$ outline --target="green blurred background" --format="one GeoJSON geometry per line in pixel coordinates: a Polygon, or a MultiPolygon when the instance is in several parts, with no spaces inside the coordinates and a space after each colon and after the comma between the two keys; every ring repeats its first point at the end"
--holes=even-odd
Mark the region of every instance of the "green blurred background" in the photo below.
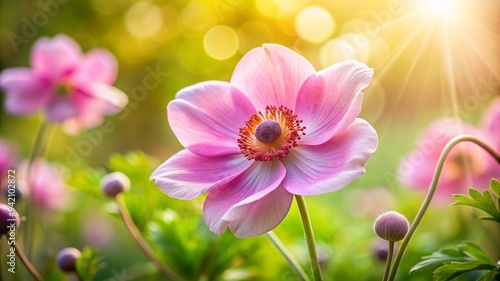
{"type": "MultiPolygon", "coordinates": [[[[109,214],[114,207],[97,192],[99,179],[106,171],[120,170],[128,174],[133,181],[133,193],[126,196],[135,220],[154,245],[166,245],[169,229],[185,239],[176,243],[188,249],[228,249],[219,262],[224,271],[211,268],[219,280],[293,280],[294,276],[278,253],[264,237],[239,241],[227,232],[220,240],[208,233],[200,221],[202,199],[186,202],[171,199],[163,195],[147,179],[157,164],[182,148],[168,127],[165,107],[179,89],[206,80],[229,80],[236,64],[246,52],[265,43],[280,43],[300,53],[319,70],[344,59],[358,59],[376,70],[374,79],[366,92],[361,117],[369,121],[379,133],[380,145],[367,167],[368,175],[336,193],[307,198],[318,242],[322,249],[326,280],[380,280],[384,264],[374,257],[373,248],[377,242],[371,228],[374,218],[381,212],[392,209],[398,210],[412,220],[423,197],[423,193],[404,189],[395,179],[398,163],[404,155],[413,149],[419,132],[434,119],[443,116],[462,118],[476,125],[483,110],[500,91],[500,2],[492,0],[427,1],[387,0],[350,1],[278,0],[153,1],[111,0],[65,0],[13,1],[1,0],[0,5],[0,68],[29,65],[30,50],[37,38],[64,33],[74,38],[85,51],[98,47],[109,49],[119,60],[119,73],[115,85],[130,97],[126,110],[108,118],[113,130],[104,132],[100,126],[74,136],[65,134],[61,128],[53,126],[45,155],[49,161],[59,163],[72,190],[73,201],[69,210],[40,216],[40,224],[35,227],[33,252],[36,267],[51,268],[47,263],[60,247],[94,245],[103,250],[106,267],[98,273],[97,280],[162,280],[153,270],[143,265],[146,261],[119,221],[109,214]],[[142,80],[153,71],[160,72],[155,89],[145,90],[142,80]],[[162,225],[166,220],[160,218],[166,208],[179,215],[176,226],[162,225]],[[89,241],[88,228],[96,232],[95,236],[111,236],[101,244],[89,241]]],[[[463,239],[469,239],[488,246],[491,256],[499,260],[500,252],[488,238],[492,225],[474,220],[477,216],[460,207],[434,207],[424,220],[412,243],[401,270],[401,280],[428,280],[430,272],[407,277],[406,273],[422,256],[463,239]]],[[[42,115],[23,117],[8,116],[2,106],[0,117],[0,136],[15,144],[24,158],[29,158],[37,128],[42,121],[42,115]]],[[[294,205],[289,215],[275,231],[306,266],[307,255],[299,218],[294,205]]],[[[187,250],[177,266],[187,279],[197,279],[196,255],[189,255],[187,250]]],[[[155,246],[160,256],[168,250],[155,246]]],[[[164,257],[167,263],[175,264],[172,258],[164,257]]]]}

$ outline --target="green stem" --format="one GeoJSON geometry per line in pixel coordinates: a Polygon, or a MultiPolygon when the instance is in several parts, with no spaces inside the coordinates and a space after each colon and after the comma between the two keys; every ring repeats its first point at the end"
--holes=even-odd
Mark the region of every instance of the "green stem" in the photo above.
{"type": "Polygon", "coordinates": [[[289,264],[295,271],[298,275],[301,281],[308,281],[309,279],[306,274],[303,270],[299,263],[295,259],[276,235],[273,231],[269,231],[267,235],[271,242],[278,250],[283,256],[289,264]]]}
{"type": "Polygon", "coordinates": [[[43,281],[43,279],[42,277],[26,256],[17,243],[15,245],[15,249],[20,259],[24,264],[35,280],[39,281],[43,281]]]}
{"type": "Polygon", "coordinates": [[[389,241],[388,257],[387,257],[385,270],[383,278],[383,281],[387,281],[387,279],[389,275],[390,270],[393,257],[394,249],[394,241],[389,241]]]}
{"type": "MultiPolygon", "coordinates": [[[[31,179],[31,173],[33,164],[36,158],[42,155],[47,137],[49,125],[45,122],[42,122],[36,134],[32,152],[28,163],[27,174],[26,178],[29,183],[31,179]]],[[[25,237],[27,254],[31,255],[33,248],[33,243],[32,239],[27,239],[27,233],[33,233],[32,228],[32,224],[37,220],[31,219],[26,228],[23,237],[25,237]]],[[[28,209],[28,205],[26,205],[25,213],[32,214],[33,212],[28,209]]]]}
{"type": "Polygon", "coordinates": [[[294,195],[298,206],[302,221],[303,225],[309,253],[311,265],[313,273],[314,279],[315,281],[319,281],[323,280],[320,267],[317,253],[317,249],[315,243],[314,235],[312,227],[305,200],[302,196],[298,195],[294,195]]]}
{"type": "Polygon", "coordinates": [[[120,194],[115,197],[117,203],[124,222],[131,235],[144,253],[163,274],[169,279],[173,281],[180,281],[181,279],[173,272],[159,261],[153,253],[137,228],[132,219],[121,194],[120,194]]]}
{"type": "Polygon", "coordinates": [[[470,135],[459,135],[448,142],[444,148],[439,158],[431,184],[425,199],[407,234],[403,240],[390,272],[388,281],[393,281],[406,248],[412,236],[423,217],[434,195],[446,158],[455,145],[461,142],[469,141],[475,143],[486,151],[495,158],[500,165],[500,154],[486,144],[475,137],[470,135]]]}
{"type": "Polygon", "coordinates": [[[31,169],[32,164],[36,158],[37,157],[41,155],[44,148],[46,137],[48,130],[48,124],[44,122],[43,122],[38,129],[33,148],[32,153],[30,157],[28,169],[28,176],[31,169]]]}

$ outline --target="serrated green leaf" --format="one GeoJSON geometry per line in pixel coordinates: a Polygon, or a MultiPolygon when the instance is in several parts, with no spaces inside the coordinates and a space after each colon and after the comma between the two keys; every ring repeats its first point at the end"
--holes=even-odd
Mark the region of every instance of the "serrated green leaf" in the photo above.
{"type": "Polygon", "coordinates": [[[470,188],[469,193],[470,197],[460,194],[454,194],[456,201],[451,205],[465,205],[473,207],[481,210],[489,214],[491,217],[480,218],[483,219],[490,219],[496,221],[500,223],[500,211],[491,194],[488,190],[483,191],[482,193],[474,189],[470,188]]]}
{"type": "Polygon", "coordinates": [[[455,248],[445,248],[435,252],[429,256],[424,256],[422,261],[415,265],[410,271],[411,274],[417,271],[430,266],[434,266],[441,265],[445,262],[452,261],[470,261],[471,259],[464,253],[455,248]]]}
{"type": "Polygon", "coordinates": [[[101,254],[92,247],[85,247],[81,252],[81,256],[76,261],[76,268],[79,278],[83,281],[93,281],[94,277],[97,272],[101,267],[101,263],[100,262],[101,258],[101,254]]]}
{"type": "Polygon", "coordinates": [[[492,179],[490,183],[490,188],[494,194],[495,194],[497,198],[500,198],[500,181],[496,179],[492,179]]]}
{"type": "Polygon", "coordinates": [[[413,273],[424,268],[432,266],[440,266],[434,273],[439,274],[440,280],[448,280],[447,278],[451,276],[457,276],[461,274],[470,271],[495,268],[496,266],[492,259],[478,246],[471,242],[466,242],[464,243],[452,248],[445,248],[435,252],[429,256],[423,257],[423,260],[413,267],[409,273],[413,273]],[[453,274],[461,272],[461,273],[457,275],[453,274]]]}
{"type": "Polygon", "coordinates": [[[434,275],[435,279],[439,281],[446,280],[446,281],[451,280],[465,273],[473,271],[482,270],[490,270],[495,268],[495,266],[488,264],[481,263],[480,261],[472,261],[468,262],[452,262],[444,265],[440,267],[434,271],[434,275]]]}
{"type": "Polygon", "coordinates": [[[162,212],[157,212],[153,220],[148,225],[145,235],[160,260],[171,268],[175,272],[186,280],[200,280],[201,275],[205,276],[206,280],[219,280],[221,275],[229,268],[236,269],[242,269],[250,264],[255,254],[258,247],[259,239],[255,239],[247,240],[243,243],[228,231],[219,236],[211,232],[203,221],[203,219],[199,213],[186,214],[177,212],[171,209],[166,209],[162,212]],[[235,261],[238,261],[238,265],[235,265],[235,261]]]}
{"type": "Polygon", "coordinates": [[[458,246],[459,251],[465,253],[469,256],[470,256],[483,263],[488,264],[495,266],[494,262],[479,246],[474,243],[470,242],[465,242],[465,243],[458,246]]]}

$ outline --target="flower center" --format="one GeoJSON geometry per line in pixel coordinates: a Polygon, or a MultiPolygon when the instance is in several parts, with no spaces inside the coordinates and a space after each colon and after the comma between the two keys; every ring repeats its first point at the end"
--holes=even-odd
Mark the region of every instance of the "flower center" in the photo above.
{"type": "Polygon", "coordinates": [[[239,129],[239,134],[238,145],[242,154],[249,160],[262,161],[270,161],[275,158],[282,159],[287,155],[292,148],[298,146],[298,142],[305,133],[306,126],[301,126],[302,120],[297,119],[297,115],[293,115],[293,111],[283,106],[278,107],[274,106],[267,106],[264,113],[260,112],[254,114],[246,121],[245,126],[239,129]]]}
{"type": "Polygon", "coordinates": [[[263,143],[271,143],[277,139],[281,136],[281,129],[280,124],[273,120],[266,120],[264,121],[258,125],[255,131],[255,135],[256,139],[263,143]]]}
{"type": "Polygon", "coordinates": [[[482,160],[478,159],[478,157],[474,155],[472,151],[457,151],[456,153],[452,153],[448,162],[447,173],[449,178],[454,179],[461,177],[469,171],[473,174],[478,174],[483,172],[485,168],[482,160]]]}
{"type": "Polygon", "coordinates": [[[60,97],[64,97],[69,96],[69,95],[72,90],[72,88],[70,84],[66,82],[62,82],[58,84],[57,83],[55,90],[57,96],[60,97]]]}

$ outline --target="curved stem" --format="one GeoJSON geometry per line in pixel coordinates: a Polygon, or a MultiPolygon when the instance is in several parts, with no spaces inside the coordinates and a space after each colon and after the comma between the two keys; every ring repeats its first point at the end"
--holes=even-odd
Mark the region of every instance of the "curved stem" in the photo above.
{"type": "Polygon", "coordinates": [[[383,278],[383,281],[387,281],[388,275],[389,277],[389,272],[390,270],[393,257],[394,249],[394,241],[389,241],[388,257],[387,257],[385,270],[383,278]]]}
{"type": "Polygon", "coordinates": [[[439,158],[431,184],[425,199],[407,234],[402,242],[398,253],[394,261],[388,280],[393,281],[395,277],[398,267],[407,246],[412,236],[423,217],[433,197],[443,168],[444,163],[448,155],[454,146],[461,142],[469,141],[475,143],[486,151],[495,158],[500,165],[500,154],[486,144],[475,137],[470,135],[459,135],[448,142],[444,148],[439,158]]]}
{"type": "Polygon", "coordinates": [[[268,237],[272,243],[278,250],[283,256],[289,264],[295,271],[298,275],[301,281],[308,281],[309,279],[298,262],[297,261],[291,254],[276,235],[273,231],[269,231],[267,234],[268,237]]]}
{"type": "Polygon", "coordinates": [[[23,263],[31,274],[35,280],[39,281],[43,281],[43,279],[36,269],[31,263],[22,250],[16,242],[15,247],[15,249],[18,255],[23,263]]]}
{"type": "Polygon", "coordinates": [[[322,277],[317,252],[312,226],[308,212],[305,200],[302,196],[296,195],[295,194],[295,198],[298,206],[302,221],[303,225],[309,253],[311,265],[315,281],[319,281],[323,280],[322,277]]]}
{"type": "Polygon", "coordinates": [[[178,281],[182,280],[178,276],[159,261],[153,253],[144,239],[136,226],[133,221],[124,202],[123,198],[120,194],[115,197],[117,203],[120,210],[121,215],[125,224],[131,235],[137,243],[143,252],[164,275],[171,280],[178,281]]]}

